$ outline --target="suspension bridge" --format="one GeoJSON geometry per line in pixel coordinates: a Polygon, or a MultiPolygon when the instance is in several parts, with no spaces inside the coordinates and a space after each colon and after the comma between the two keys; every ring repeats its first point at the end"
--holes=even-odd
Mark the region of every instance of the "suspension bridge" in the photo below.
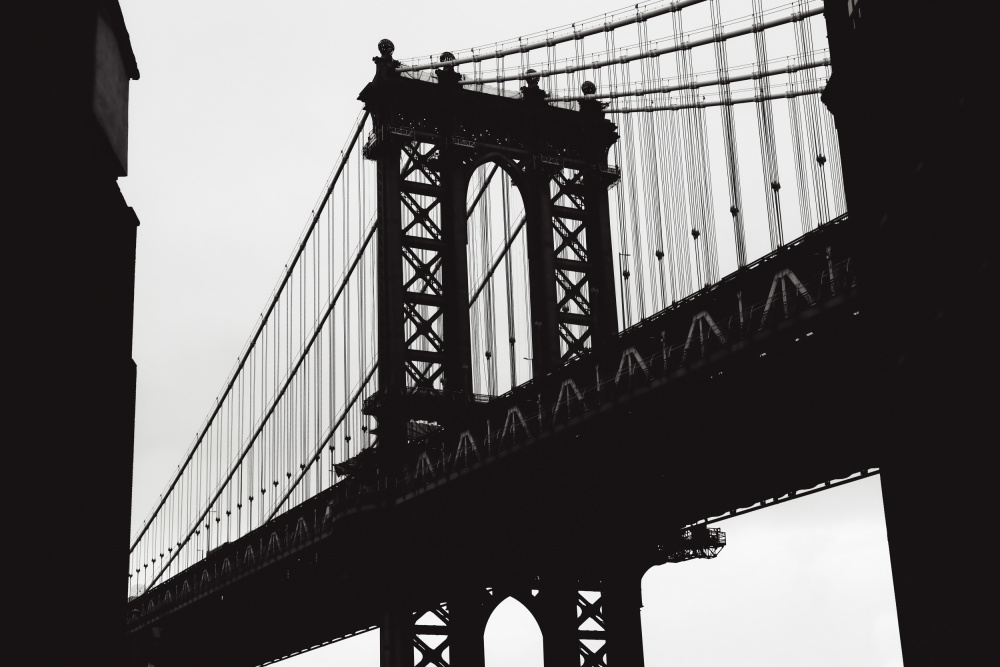
{"type": "MultiPolygon", "coordinates": [[[[877,363],[872,347],[872,241],[848,204],[837,126],[821,97],[835,69],[825,37],[824,4],[686,0],[640,5],[516,40],[400,61],[390,39],[377,44],[372,81],[358,96],[363,108],[266,309],[191,447],[130,545],[126,609],[132,652],[153,665],[264,664],[379,627],[383,665],[482,665],[482,632],[493,609],[508,595],[520,600],[540,621],[547,665],[642,664],[639,581],[650,566],[718,556],[726,538],[712,523],[874,474],[886,465],[888,447],[866,433],[875,387],[862,386],[877,363]]],[[[855,2],[847,15],[854,26],[861,16],[855,2]]]]}

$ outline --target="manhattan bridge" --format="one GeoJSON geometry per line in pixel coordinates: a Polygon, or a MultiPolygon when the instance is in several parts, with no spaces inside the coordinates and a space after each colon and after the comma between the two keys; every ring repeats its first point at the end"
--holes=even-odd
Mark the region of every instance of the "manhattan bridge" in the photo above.
{"type": "Polygon", "coordinates": [[[386,38],[376,45],[371,82],[359,93],[360,113],[289,262],[232,373],[168,486],[133,538],[129,557],[127,623],[133,653],[153,665],[259,665],[378,628],[384,667],[483,665],[483,631],[492,611],[508,596],[520,600],[540,624],[546,666],[643,665],[640,578],[653,566],[718,556],[726,542],[715,522],[884,471],[893,464],[885,426],[869,428],[880,383],[882,320],[872,314],[914,308],[915,299],[879,282],[896,260],[880,241],[848,206],[852,175],[841,152],[846,125],[827,86],[841,71],[830,49],[864,31],[869,2],[844,2],[834,10],[815,0],[764,6],[762,0],[649,2],[505,42],[408,59],[386,38]]]}

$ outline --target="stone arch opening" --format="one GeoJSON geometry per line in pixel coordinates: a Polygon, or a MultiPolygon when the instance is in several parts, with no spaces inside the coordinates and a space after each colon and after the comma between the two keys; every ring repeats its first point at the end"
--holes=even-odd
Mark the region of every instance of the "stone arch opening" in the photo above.
{"type": "Polygon", "coordinates": [[[513,664],[522,667],[543,667],[543,635],[535,616],[519,601],[513,597],[508,597],[497,606],[490,616],[485,628],[484,637],[485,667],[508,667],[513,664]]]}

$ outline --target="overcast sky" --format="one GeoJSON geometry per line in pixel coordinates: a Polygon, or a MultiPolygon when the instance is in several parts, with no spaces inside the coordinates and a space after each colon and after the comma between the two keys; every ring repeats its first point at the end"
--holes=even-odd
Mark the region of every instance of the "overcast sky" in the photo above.
{"type": "MultiPolygon", "coordinates": [[[[169,479],[219,393],[284,266],[361,107],[355,97],[374,73],[371,58],[381,37],[393,39],[399,59],[507,39],[618,9],[618,5],[585,0],[569,3],[511,0],[491,6],[458,1],[353,3],[308,1],[187,0],[120,0],[142,77],[130,89],[129,176],[118,182],[139,220],[133,355],[139,367],[132,525],[142,520],[169,479]]],[[[657,567],[645,577],[643,621],[648,665],[850,665],[881,667],[902,664],[878,477],[722,523],[730,541],[718,559],[657,567]]],[[[489,665],[541,665],[540,638],[527,613],[512,603],[498,609],[486,633],[489,665]]],[[[283,663],[289,665],[378,665],[378,633],[371,633],[283,663]]]]}

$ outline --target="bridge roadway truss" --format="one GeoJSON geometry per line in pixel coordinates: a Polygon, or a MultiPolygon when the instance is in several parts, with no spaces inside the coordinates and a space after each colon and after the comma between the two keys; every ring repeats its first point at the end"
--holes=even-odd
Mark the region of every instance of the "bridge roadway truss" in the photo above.
{"type": "Polygon", "coordinates": [[[380,390],[364,408],[378,422],[379,446],[356,457],[349,477],[128,603],[128,627],[135,656],[154,665],[258,665],[376,627],[381,629],[382,665],[483,665],[483,631],[492,610],[508,595],[520,600],[540,623],[547,666],[642,665],[641,577],[652,565],[718,555],[725,536],[697,522],[879,466],[879,448],[862,435],[866,408],[857,387],[864,359],[853,255],[857,234],[847,218],[829,223],[624,332],[617,333],[608,233],[607,188],[617,176],[605,158],[617,135],[596,106],[575,111],[541,104],[544,93],[531,81],[518,101],[458,88],[446,63],[438,72],[438,84],[395,76],[391,45],[380,44],[379,73],[361,95],[376,122],[365,152],[379,167],[380,390]],[[528,224],[535,379],[492,401],[473,396],[468,371],[468,283],[464,263],[465,192],[471,171],[492,159],[508,171],[524,196],[528,224]]]}

